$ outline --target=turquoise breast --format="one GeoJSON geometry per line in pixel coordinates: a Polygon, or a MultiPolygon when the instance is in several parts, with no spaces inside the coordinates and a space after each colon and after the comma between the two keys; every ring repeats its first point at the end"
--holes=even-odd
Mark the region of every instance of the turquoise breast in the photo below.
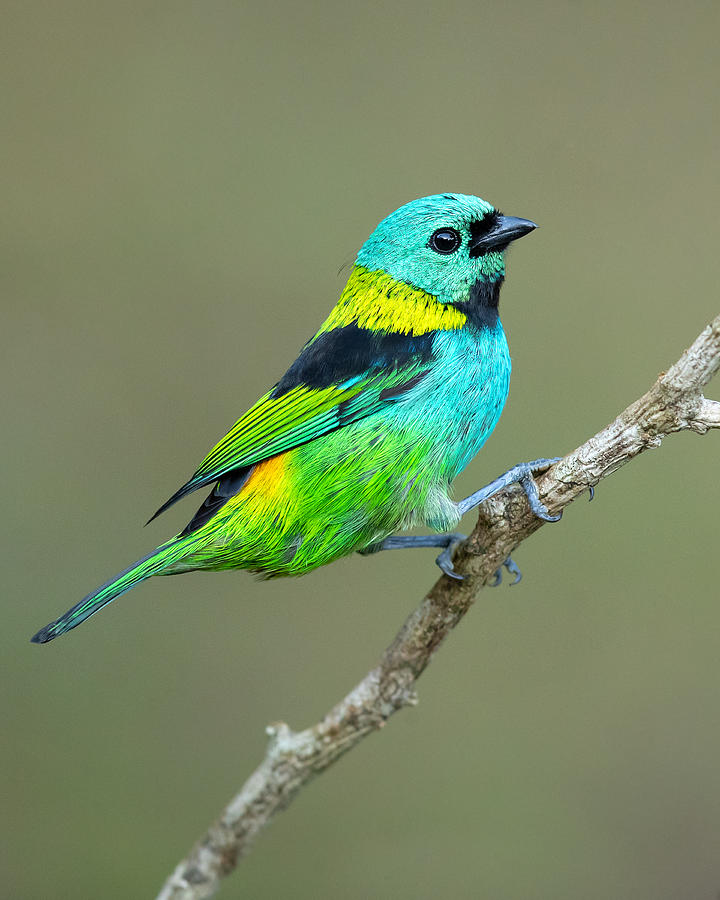
{"type": "Polygon", "coordinates": [[[406,410],[408,415],[423,415],[423,434],[430,436],[436,448],[441,478],[451,481],[464,469],[481,448],[497,423],[508,395],[511,367],[508,345],[501,323],[498,319],[494,328],[469,325],[458,331],[438,332],[434,339],[433,348],[435,363],[431,372],[420,384],[406,410]]]}

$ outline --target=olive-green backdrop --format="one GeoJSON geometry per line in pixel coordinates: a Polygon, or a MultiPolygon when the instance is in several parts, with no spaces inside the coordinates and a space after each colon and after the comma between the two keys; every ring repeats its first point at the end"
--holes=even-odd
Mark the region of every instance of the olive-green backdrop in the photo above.
{"type": "MultiPolygon", "coordinates": [[[[21,2],[3,3],[2,272],[2,710],[0,894],[13,900],[148,898],[262,757],[268,721],[309,725],[365,673],[437,574],[431,551],[346,560],[298,581],[259,584],[243,573],[156,579],[49,647],[29,645],[31,633],[185,522],[195,498],[143,531],[143,521],[186,477],[227,426],[276,380],[337,298],[346,265],[380,218],[410,198],[445,190],[476,193],[542,227],[511,251],[501,307],[515,366],[509,403],[496,433],[457,485],[466,493],[518,461],[571,450],[649,386],[719,310],[718,3],[476,2],[397,3],[193,2],[21,2]]],[[[486,592],[421,680],[419,701],[311,786],[277,819],[220,894],[221,898],[480,898],[484,900],[713,900],[720,889],[720,607],[717,588],[720,435],[679,435],[601,484],[594,503],[580,502],[518,550],[523,585],[486,592]]]]}

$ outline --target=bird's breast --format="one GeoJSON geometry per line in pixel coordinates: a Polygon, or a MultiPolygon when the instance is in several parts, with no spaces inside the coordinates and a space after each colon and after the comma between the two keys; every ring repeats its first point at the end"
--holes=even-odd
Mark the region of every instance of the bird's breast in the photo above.
{"type": "Polygon", "coordinates": [[[454,332],[440,332],[434,337],[433,352],[435,364],[431,373],[421,383],[414,415],[424,415],[425,422],[424,429],[432,435],[438,458],[442,459],[444,477],[451,481],[463,470],[480,449],[498,421],[508,394],[511,364],[508,347],[504,332],[498,319],[494,328],[475,328],[470,326],[454,332]]]}

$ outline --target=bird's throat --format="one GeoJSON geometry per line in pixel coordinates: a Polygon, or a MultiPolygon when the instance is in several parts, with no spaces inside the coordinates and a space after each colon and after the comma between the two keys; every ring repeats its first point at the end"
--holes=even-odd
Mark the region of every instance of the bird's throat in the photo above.
{"type": "Polygon", "coordinates": [[[477,327],[483,327],[496,328],[499,317],[498,310],[500,290],[503,284],[504,278],[489,279],[482,277],[476,280],[470,290],[468,300],[453,304],[455,308],[467,316],[468,321],[477,327]]]}

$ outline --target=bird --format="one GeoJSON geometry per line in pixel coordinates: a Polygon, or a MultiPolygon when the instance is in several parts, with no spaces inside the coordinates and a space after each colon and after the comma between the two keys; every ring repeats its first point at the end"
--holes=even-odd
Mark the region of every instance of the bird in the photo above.
{"type": "MultiPolygon", "coordinates": [[[[444,548],[436,562],[449,577],[460,577],[452,566],[452,552],[463,537],[454,530],[463,514],[506,485],[520,483],[536,516],[555,521],[541,502],[532,476],[557,460],[544,458],[517,465],[458,503],[451,498],[451,483],[476,455],[497,424],[507,398],[511,368],[508,343],[497,311],[508,246],[537,227],[532,221],[503,214],[491,204],[472,194],[445,193],[419,198],[396,209],[377,226],[361,248],[337,304],[279,381],[231,426],[190,477],[153,515],[149,522],[194,490],[212,490],[184,529],[95,590],[30,639],[44,644],[76,627],[107,604],[151,576],[242,568],[265,578],[301,575],[352,553],[429,546],[444,548]],[[396,535],[416,525],[430,528],[432,535],[396,535]]],[[[505,567],[519,578],[517,566],[507,559],[505,567]]]]}

